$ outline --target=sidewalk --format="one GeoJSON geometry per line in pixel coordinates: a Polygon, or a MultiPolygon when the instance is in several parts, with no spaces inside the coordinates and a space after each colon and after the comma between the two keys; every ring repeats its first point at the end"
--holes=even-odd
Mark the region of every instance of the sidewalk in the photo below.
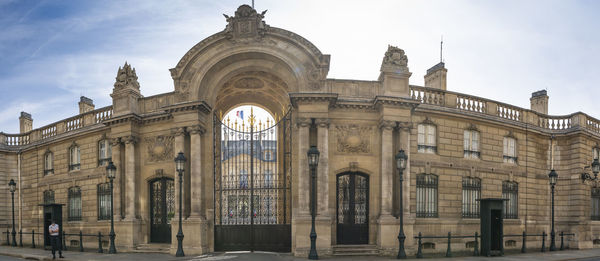
{"type": "MultiPolygon", "coordinates": [[[[253,253],[245,252],[211,253],[205,255],[197,256],[187,256],[182,258],[178,258],[171,255],[165,254],[125,253],[119,253],[112,255],[89,252],[66,251],[63,253],[66,258],[62,259],[57,258],[56,260],[72,261],[87,260],[92,261],[113,260],[149,261],[178,260],[202,261],[217,260],[246,260],[267,261],[271,260],[276,261],[291,261],[308,260],[305,258],[295,257],[288,253],[279,254],[279,253],[257,252],[253,253]]],[[[571,260],[600,260],[600,249],[589,249],[585,250],[569,250],[543,253],[539,252],[535,252],[524,254],[508,254],[502,257],[495,257],[491,258],[481,257],[430,258],[424,258],[424,260],[433,261],[456,261],[463,260],[468,261],[475,260],[502,261],[525,260],[541,260],[548,261],[571,260]]],[[[0,246],[0,260],[2,260],[2,256],[9,256],[33,260],[52,260],[51,252],[40,249],[0,246]]],[[[322,257],[319,259],[328,260],[349,260],[353,261],[372,260],[391,260],[395,258],[391,257],[363,256],[353,256],[351,257],[322,257]]],[[[416,260],[413,256],[408,258],[416,260]]]]}

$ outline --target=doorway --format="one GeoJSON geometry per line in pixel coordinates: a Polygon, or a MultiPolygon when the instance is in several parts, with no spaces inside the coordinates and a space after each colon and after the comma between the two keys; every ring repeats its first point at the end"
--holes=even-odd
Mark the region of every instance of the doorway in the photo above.
{"type": "Polygon", "coordinates": [[[368,234],[369,182],[368,176],[364,174],[355,172],[343,173],[337,176],[336,206],[337,212],[337,244],[368,244],[368,234]]]}
{"type": "Polygon", "coordinates": [[[175,214],[175,195],[173,179],[163,177],[150,181],[150,210],[151,232],[150,243],[171,243],[171,220],[175,214]]]}

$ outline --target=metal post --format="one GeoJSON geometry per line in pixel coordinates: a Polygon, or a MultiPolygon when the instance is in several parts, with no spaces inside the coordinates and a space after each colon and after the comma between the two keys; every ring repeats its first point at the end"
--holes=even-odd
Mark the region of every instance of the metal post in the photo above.
{"type": "Polygon", "coordinates": [[[448,239],[447,248],[446,257],[452,257],[451,250],[451,232],[448,232],[448,239]]]}
{"type": "Polygon", "coordinates": [[[422,234],[423,233],[419,232],[418,237],[418,248],[416,256],[418,258],[423,258],[422,249],[422,234]]]}
{"type": "Polygon", "coordinates": [[[23,237],[22,233],[22,229],[20,229],[19,232],[19,247],[23,247],[23,240],[22,242],[23,237]]]}
{"type": "Polygon", "coordinates": [[[66,235],[68,234],[63,231],[62,234],[60,234],[62,237],[62,249],[66,251],[67,250],[66,241],[66,235]]]}
{"type": "Polygon", "coordinates": [[[564,250],[564,232],[562,232],[560,233],[561,241],[560,250],[564,250]]]}
{"type": "Polygon", "coordinates": [[[102,239],[102,235],[100,231],[98,233],[98,245],[99,243],[98,249],[98,253],[103,253],[102,242],[101,237],[102,239]]]}
{"type": "Polygon", "coordinates": [[[79,250],[80,252],[84,252],[83,243],[83,234],[81,230],[80,229],[79,238],[79,250]]]}
{"type": "Polygon", "coordinates": [[[17,246],[16,239],[15,221],[14,201],[14,191],[11,191],[12,203],[12,234],[13,242],[12,246],[17,246]]]}
{"type": "Polygon", "coordinates": [[[555,240],[555,233],[554,222],[555,218],[554,211],[554,192],[555,186],[553,185],[551,185],[551,222],[551,228],[550,241],[551,239],[550,246],[550,251],[556,251],[555,240]]]}
{"type": "Polygon", "coordinates": [[[400,195],[399,206],[400,213],[399,214],[399,222],[400,220],[399,227],[399,232],[398,236],[399,244],[399,249],[397,257],[397,259],[406,259],[405,246],[405,239],[406,237],[403,230],[403,171],[399,169],[399,191],[400,195]]]}
{"type": "Polygon", "coordinates": [[[522,244],[521,253],[526,253],[526,233],[527,232],[523,231],[523,237],[522,244]]]}
{"type": "Polygon", "coordinates": [[[478,232],[475,232],[475,241],[473,255],[475,256],[479,256],[478,238],[478,232]]]}
{"type": "Polygon", "coordinates": [[[546,234],[544,230],[542,233],[542,245],[541,252],[545,252],[546,251],[545,248],[545,240],[546,234]]]}
{"type": "Polygon", "coordinates": [[[36,248],[35,241],[35,230],[32,230],[32,248],[36,248]]]}
{"type": "Polygon", "coordinates": [[[7,229],[6,233],[7,237],[6,240],[7,238],[7,244],[5,245],[9,246],[11,245],[10,240],[10,232],[8,228],[7,229]]]}
{"type": "MultiPolygon", "coordinates": [[[[114,254],[117,252],[115,247],[115,243],[114,220],[113,200],[113,178],[110,178],[110,189],[111,197],[110,201],[111,213],[111,228],[109,233],[110,245],[108,254],[114,254]]],[[[83,248],[80,249],[83,250],[83,248]]]]}
{"type": "Polygon", "coordinates": [[[316,241],[317,235],[315,229],[316,204],[316,171],[315,167],[311,166],[311,192],[310,199],[311,207],[310,205],[311,215],[311,228],[310,237],[311,245],[309,254],[308,259],[314,260],[318,260],[318,255],[316,251],[316,241]]]}
{"type": "Polygon", "coordinates": [[[178,245],[176,253],[176,257],[182,257],[184,256],[184,252],[182,246],[182,241],[184,237],[184,235],[182,231],[182,196],[183,170],[178,170],[179,180],[179,217],[178,228],[179,226],[178,232],[176,236],[178,241],[178,245]]]}

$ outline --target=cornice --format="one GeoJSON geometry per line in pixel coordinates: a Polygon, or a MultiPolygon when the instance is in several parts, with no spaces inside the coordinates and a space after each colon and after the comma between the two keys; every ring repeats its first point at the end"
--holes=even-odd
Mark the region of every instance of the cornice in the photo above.
{"type": "Polygon", "coordinates": [[[290,101],[293,107],[297,107],[297,106],[299,102],[304,103],[311,103],[328,102],[330,107],[334,105],[336,102],[338,98],[338,94],[334,93],[289,93],[290,101]]]}
{"type": "Polygon", "coordinates": [[[109,119],[104,120],[103,123],[107,126],[111,126],[119,124],[128,123],[130,122],[134,124],[138,124],[142,123],[142,117],[139,115],[134,113],[130,113],[124,115],[114,116],[109,119]]]}
{"type": "Polygon", "coordinates": [[[162,108],[164,111],[170,114],[185,112],[192,111],[199,111],[204,113],[205,114],[209,114],[212,110],[212,109],[206,102],[202,101],[192,101],[194,102],[189,102],[179,103],[163,107],[162,108]]]}

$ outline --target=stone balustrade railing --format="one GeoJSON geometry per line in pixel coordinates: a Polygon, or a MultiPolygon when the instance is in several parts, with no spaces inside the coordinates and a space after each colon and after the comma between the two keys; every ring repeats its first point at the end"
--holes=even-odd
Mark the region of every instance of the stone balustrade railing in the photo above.
{"type": "Polygon", "coordinates": [[[0,133],[0,146],[9,146],[9,147],[26,145],[32,142],[53,137],[59,134],[68,132],[83,128],[84,127],[100,123],[103,121],[112,117],[112,106],[108,106],[65,119],[25,133],[19,134],[10,134],[0,133]]]}
{"type": "Polygon", "coordinates": [[[549,131],[556,131],[567,130],[577,127],[586,129],[595,133],[600,134],[600,120],[594,118],[584,113],[579,112],[563,116],[551,116],[535,112],[531,110],[479,97],[431,88],[418,86],[410,86],[410,98],[424,104],[436,105],[438,106],[452,108],[471,113],[474,112],[494,116],[511,121],[530,124],[549,131]]]}

